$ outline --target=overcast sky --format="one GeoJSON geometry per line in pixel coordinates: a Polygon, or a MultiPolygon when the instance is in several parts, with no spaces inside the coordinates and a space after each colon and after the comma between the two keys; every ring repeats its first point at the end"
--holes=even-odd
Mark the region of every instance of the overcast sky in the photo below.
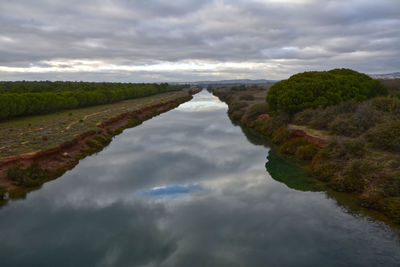
{"type": "Polygon", "coordinates": [[[325,70],[340,67],[350,68],[367,73],[384,73],[400,71],[400,0],[224,0],[27,0],[0,0],[0,80],[68,80],[142,82],[211,80],[248,78],[253,79],[284,79],[295,73],[312,70],[325,70]]]}

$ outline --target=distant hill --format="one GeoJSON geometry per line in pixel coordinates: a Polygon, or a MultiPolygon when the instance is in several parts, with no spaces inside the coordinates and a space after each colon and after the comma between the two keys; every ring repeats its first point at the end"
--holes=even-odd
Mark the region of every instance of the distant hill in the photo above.
{"type": "Polygon", "coordinates": [[[235,79],[233,80],[229,80],[209,81],[203,81],[189,82],[169,83],[172,84],[181,84],[200,85],[239,85],[245,84],[243,85],[254,84],[271,84],[276,82],[275,80],[257,79],[259,80],[243,79],[235,79]]]}
{"type": "Polygon", "coordinates": [[[382,74],[369,74],[369,76],[375,79],[391,80],[394,79],[400,79],[400,72],[394,72],[396,73],[382,74]]]}

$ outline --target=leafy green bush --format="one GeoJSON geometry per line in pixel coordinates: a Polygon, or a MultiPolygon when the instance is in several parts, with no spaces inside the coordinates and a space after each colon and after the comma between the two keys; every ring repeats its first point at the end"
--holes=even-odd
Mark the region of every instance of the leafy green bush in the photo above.
{"type": "Polygon", "coordinates": [[[258,103],[249,107],[243,117],[243,120],[249,122],[249,121],[253,121],[257,119],[259,115],[264,114],[268,112],[267,105],[266,103],[258,103]]]}
{"type": "Polygon", "coordinates": [[[280,81],[271,86],[266,98],[271,111],[281,110],[293,114],[299,111],[309,108],[315,108],[319,106],[324,107],[337,104],[341,102],[353,99],[359,101],[382,95],[387,95],[388,91],[384,85],[378,81],[373,79],[367,75],[348,69],[333,69],[335,70],[318,72],[317,71],[300,73],[292,76],[287,80],[280,81]]]}
{"type": "Polygon", "coordinates": [[[384,213],[386,215],[391,218],[394,222],[400,224],[400,198],[396,198],[392,197],[391,198],[387,198],[383,199],[382,204],[382,210],[384,213]]]}
{"type": "Polygon", "coordinates": [[[235,121],[239,121],[242,117],[246,111],[245,108],[249,105],[245,102],[232,102],[229,106],[228,113],[231,119],[235,121]]]}
{"type": "Polygon", "coordinates": [[[323,148],[321,151],[326,159],[335,160],[347,160],[361,158],[365,155],[366,150],[365,149],[365,145],[362,139],[335,138],[331,141],[328,146],[323,148]]]}
{"type": "Polygon", "coordinates": [[[389,113],[400,119],[400,99],[393,97],[378,97],[371,100],[372,104],[373,105],[374,105],[376,109],[380,111],[389,113]]]}
{"type": "Polygon", "coordinates": [[[282,144],[283,145],[280,148],[281,153],[290,154],[294,155],[299,147],[308,144],[308,142],[302,137],[297,137],[299,138],[294,138],[289,140],[282,144]]]}
{"type": "Polygon", "coordinates": [[[319,180],[324,181],[330,181],[337,171],[337,167],[338,167],[335,163],[326,158],[327,157],[326,153],[322,150],[321,150],[313,157],[312,161],[311,168],[313,172],[319,180]]]}
{"type": "Polygon", "coordinates": [[[400,152],[400,121],[392,121],[380,124],[371,129],[365,133],[365,137],[367,141],[371,143],[375,148],[386,150],[394,152],[400,152]]]}
{"type": "Polygon", "coordinates": [[[318,146],[317,146],[314,144],[308,144],[306,145],[297,147],[296,154],[295,154],[297,158],[304,160],[312,160],[319,150],[318,146]]]}
{"type": "Polygon", "coordinates": [[[273,116],[268,120],[254,121],[253,128],[258,132],[270,138],[273,138],[273,135],[275,131],[279,128],[284,125],[286,125],[289,123],[290,119],[287,115],[283,114],[279,114],[274,116],[273,116]]]}
{"type": "Polygon", "coordinates": [[[316,113],[317,113],[315,109],[306,109],[304,110],[299,112],[294,115],[293,120],[292,119],[293,124],[302,125],[308,125],[313,118],[316,113]]]}
{"type": "Polygon", "coordinates": [[[357,192],[361,193],[364,189],[364,185],[366,184],[365,180],[367,175],[370,171],[371,167],[368,161],[365,161],[361,159],[355,159],[357,160],[352,160],[348,162],[344,167],[344,171],[343,176],[339,176],[338,178],[331,181],[330,186],[339,191],[348,192],[357,192]]]}
{"type": "Polygon", "coordinates": [[[234,112],[230,114],[230,118],[234,121],[240,121],[245,113],[245,110],[238,110],[234,111],[234,112]]]}
{"type": "Polygon", "coordinates": [[[289,140],[290,136],[290,133],[286,126],[282,126],[276,130],[273,134],[273,138],[272,141],[276,144],[281,144],[289,140]]]}
{"type": "Polygon", "coordinates": [[[337,116],[329,125],[329,131],[334,134],[343,136],[347,136],[350,137],[359,135],[360,133],[356,126],[354,122],[351,114],[344,114],[337,116]]]}
{"type": "Polygon", "coordinates": [[[400,173],[396,173],[398,174],[385,175],[382,180],[383,180],[383,189],[385,193],[386,196],[391,197],[400,197],[400,173]]]}
{"type": "Polygon", "coordinates": [[[249,105],[245,102],[234,102],[230,105],[229,110],[229,111],[233,111],[232,112],[236,111],[240,109],[242,109],[248,106],[249,105]]]}
{"type": "Polygon", "coordinates": [[[312,128],[318,129],[325,130],[329,128],[329,124],[336,118],[338,114],[335,108],[333,107],[328,107],[324,109],[320,107],[316,109],[313,117],[309,124],[312,128]]]}
{"type": "Polygon", "coordinates": [[[46,169],[42,169],[38,164],[34,163],[25,169],[23,169],[19,167],[8,169],[7,174],[9,179],[11,179],[17,185],[23,186],[26,187],[34,187],[39,185],[42,184],[45,179],[47,179],[53,175],[52,172],[46,169]]]}

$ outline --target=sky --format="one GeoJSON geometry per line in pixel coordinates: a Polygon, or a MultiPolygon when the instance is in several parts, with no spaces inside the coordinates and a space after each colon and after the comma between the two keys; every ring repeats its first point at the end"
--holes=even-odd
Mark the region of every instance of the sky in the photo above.
{"type": "Polygon", "coordinates": [[[351,68],[361,72],[374,74],[400,71],[400,0],[154,0],[0,0],[0,80],[58,80],[136,82],[173,82],[234,79],[285,79],[298,72],[339,68],[351,68]]]}

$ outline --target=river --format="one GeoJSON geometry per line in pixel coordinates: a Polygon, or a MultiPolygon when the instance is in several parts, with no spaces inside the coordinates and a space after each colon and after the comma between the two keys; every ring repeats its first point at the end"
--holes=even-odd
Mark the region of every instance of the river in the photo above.
{"type": "Polygon", "coordinates": [[[303,172],[286,163],[265,146],[259,144],[231,123],[226,113],[228,107],[204,89],[190,101],[169,112],[156,117],[135,128],[127,129],[100,152],[84,159],[74,168],[58,179],[45,184],[39,189],[28,194],[25,199],[15,200],[0,208],[0,266],[181,266],[185,267],[206,266],[398,266],[400,259],[400,245],[398,232],[383,223],[349,211],[323,191],[313,190],[313,185],[303,172]]]}

